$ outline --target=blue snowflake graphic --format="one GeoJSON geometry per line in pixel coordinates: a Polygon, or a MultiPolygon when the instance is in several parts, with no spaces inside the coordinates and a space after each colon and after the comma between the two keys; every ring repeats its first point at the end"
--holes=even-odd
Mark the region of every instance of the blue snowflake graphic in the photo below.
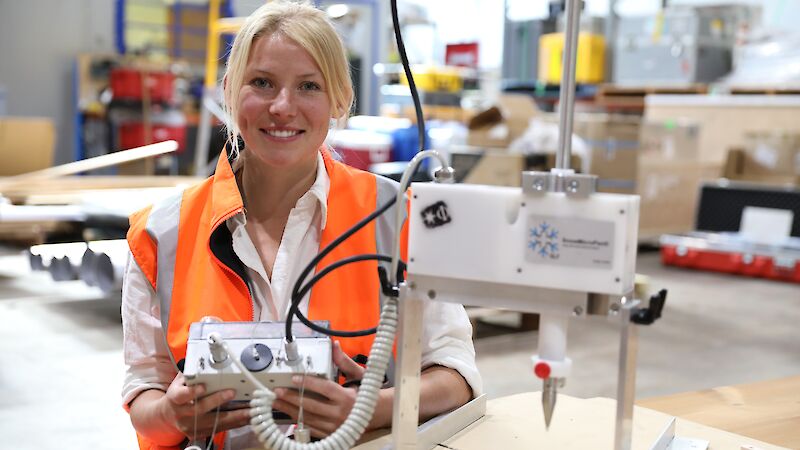
{"type": "Polygon", "coordinates": [[[530,228],[529,233],[529,240],[527,246],[529,249],[543,258],[558,258],[559,251],[558,240],[558,230],[546,222],[542,222],[536,227],[530,228]]]}

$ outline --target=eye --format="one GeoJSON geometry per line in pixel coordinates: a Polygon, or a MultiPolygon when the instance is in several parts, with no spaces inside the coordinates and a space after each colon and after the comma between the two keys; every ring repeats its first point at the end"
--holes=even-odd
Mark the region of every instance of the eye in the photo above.
{"type": "Polygon", "coordinates": [[[302,90],[308,90],[312,91],[321,90],[321,88],[319,84],[315,82],[310,81],[306,81],[306,82],[301,83],[299,89],[302,90]]]}
{"type": "Polygon", "coordinates": [[[251,80],[250,84],[255,87],[260,89],[261,88],[265,88],[270,86],[270,84],[268,80],[264,78],[255,78],[251,80]]]}

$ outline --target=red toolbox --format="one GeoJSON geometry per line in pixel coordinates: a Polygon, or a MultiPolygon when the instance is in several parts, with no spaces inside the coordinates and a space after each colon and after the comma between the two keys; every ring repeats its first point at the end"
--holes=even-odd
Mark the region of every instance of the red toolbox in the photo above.
{"type": "Polygon", "coordinates": [[[696,232],[685,235],[663,235],[660,240],[662,264],[669,265],[748,276],[800,283],[800,238],[788,238],[783,245],[771,245],[749,242],[737,233],[713,233],[696,232]]]}
{"type": "Polygon", "coordinates": [[[175,75],[169,72],[163,71],[141,71],[136,69],[122,67],[124,68],[114,68],[110,74],[110,85],[114,99],[123,100],[142,100],[143,87],[142,76],[146,76],[144,84],[147,86],[151,102],[157,102],[172,103],[174,100],[174,87],[175,75]]]}
{"type": "Polygon", "coordinates": [[[177,153],[181,153],[185,149],[186,143],[186,128],[185,124],[179,125],[155,124],[151,125],[152,133],[151,138],[151,142],[146,142],[145,138],[144,125],[139,121],[120,124],[118,130],[118,143],[120,149],[128,149],[142,146],[151,143],[161,142],[167,140],[173,140],[177,141],[178,145],[177,153]]]}

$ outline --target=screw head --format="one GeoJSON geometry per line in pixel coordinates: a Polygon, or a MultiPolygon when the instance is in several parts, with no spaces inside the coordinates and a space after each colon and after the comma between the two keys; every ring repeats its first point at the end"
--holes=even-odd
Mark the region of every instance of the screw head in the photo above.
{"type": "Polygon", "coordinates": [[[580,316],[582,315],[584,311],[582,307],[580,306],[576,306],[573,310],[573,314],[576,316],[580,316]]]}
{"type": "Polygon", "coordinates": [[[431,300],[435,299],[436,295],[436,291],[434,290],[429,290],[427,294],[430,300],[431,298],[431,300]]]}
{"type": "Polygon", "coordinates": [[[534,190],[539,191],[543,191],[545,187],[545,180],[542,178],[536,178],[533,182],[532,186],[534,190]]]}
{"type": "Polygon", "coordinates": [[[578,191],[579,187],[579,182],[576,180],[572,180],[568,183],[567,188],[567,190],[572,193],[574,193],[578,191]]]}

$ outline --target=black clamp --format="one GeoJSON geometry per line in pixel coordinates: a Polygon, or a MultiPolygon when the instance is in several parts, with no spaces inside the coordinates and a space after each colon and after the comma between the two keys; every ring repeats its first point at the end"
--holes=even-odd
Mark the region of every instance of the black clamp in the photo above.
{"type": "MultiPolygon", "coordinates": [[[[399,289],[398,285],[392,285],[389,280],[387,270],[383,266],[379,265],[378,268],[378,274],[381,285],[382,292],[385,296],[397,298],[399,297],[399,289]]],[[[405,267],[398,267],[398,283],[404,282],[403,273],[405,267]]]]}
{"type": "Polygon", "coordinates": [[[644,325],[650,325],[660,318],[666,299],[667,293],[667,289],[662,289],[657,293],[652,295],[649,302],[649,306],[646,308],[635,308],[631,314],[631,321],[637,324],[644,325]]]}

